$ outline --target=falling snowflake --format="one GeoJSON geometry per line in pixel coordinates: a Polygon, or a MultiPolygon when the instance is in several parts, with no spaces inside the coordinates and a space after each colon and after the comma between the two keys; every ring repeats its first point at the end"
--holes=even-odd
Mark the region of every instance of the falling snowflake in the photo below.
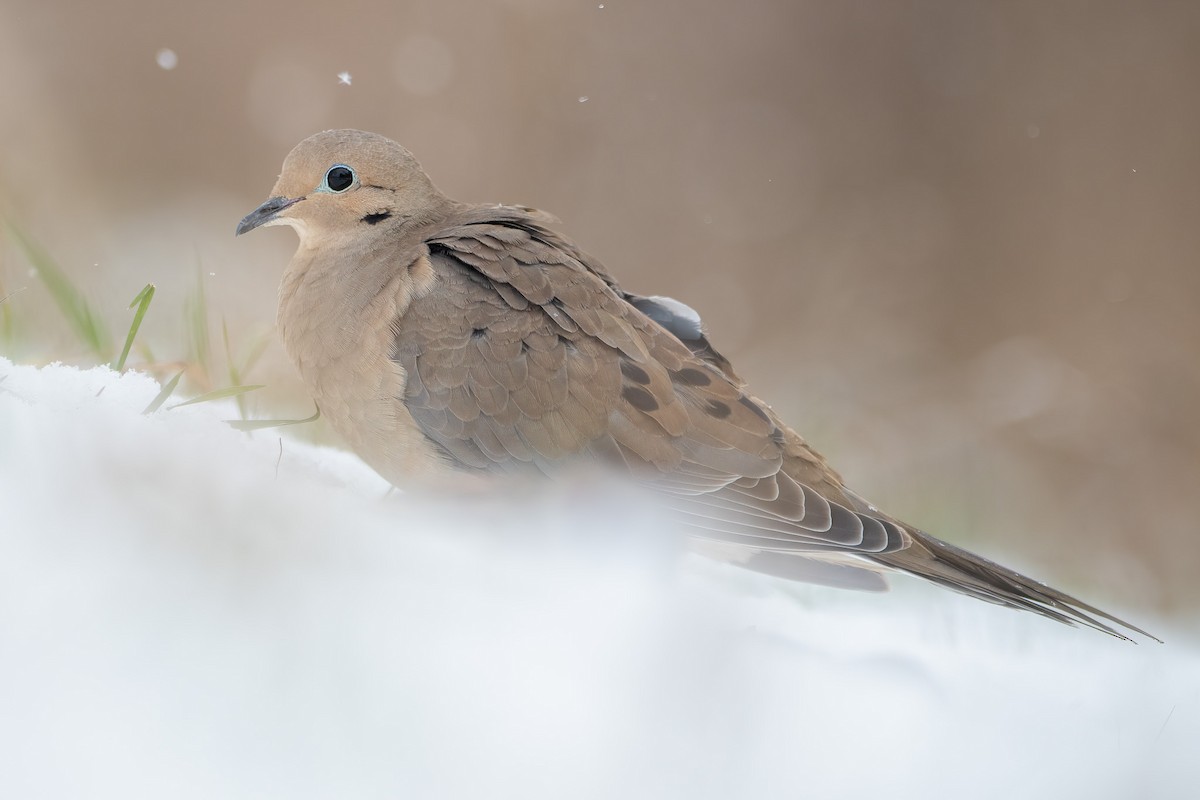
{"type": "Polygon", "coordinates": [[[158,66],[164,70],[172,70],[177,66],[178,60],[177,54],[173,50],[166,48],[162,48],[156,54],[156,62],[158,66]]]}
{"type": "Polygon", "coordinates": [[[588,102],[589,98],[588,96],[581,96],[577,99],[579,103],[584,103],[588,102]]]}
{"type": "Polygon", "coordinates": [[[352,83],[352,75],[348,72],[344,71],[339,73],[337,77],[340,84],[350,86],[352,83]]]}

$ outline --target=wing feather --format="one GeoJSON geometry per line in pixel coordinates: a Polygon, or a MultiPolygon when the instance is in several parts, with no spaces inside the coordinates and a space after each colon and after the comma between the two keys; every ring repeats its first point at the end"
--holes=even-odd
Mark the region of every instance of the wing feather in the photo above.
{"type": "Polygon", "coordinates": [[[553,472],[576,460],[597,458],[621,466],[669,496],[685,524],[702,536],[785,550],[857,550],[876,553],[888,537],[883,525],[821,495],[830,485],[822,463],[751,396],[703,336],[698,316],[674,300],[626,296],[578,250],[516,213],[512,219],[467,220],[430,238],[430,262],[437,278],[433,289],[414,302],[397,324],[395,358],[410,376],[404,402],[423,431],[460,467],[489,470],[537,469],[553,472]],[[789,464],[820,477],[814,488],[793,478],[789,464]]]}
{"type": "Polygon", "coordinates": [[[426,240],[435,283],[396,320],[393,358],[407,374],[404,403],[415,422],[451,465],[467,470],[555,472],[581,460],[615,465],[658,490],[690,531],[719,549],[732,547],[739,564],[773,574],[870,589],[884,587],[876,568],[901,569],[982,599],[1119,634],[1100,619],[1125,624],[1075,599],[887,517],[845,488],[838,474],[767,406],[748,394],[742,382],[708,340],[698,314],[671,298],[638,296],[624,292],[601,265],[543,225],[545,218],[528,209],[505,206],[462,206],[453,219],[426,240]]]}

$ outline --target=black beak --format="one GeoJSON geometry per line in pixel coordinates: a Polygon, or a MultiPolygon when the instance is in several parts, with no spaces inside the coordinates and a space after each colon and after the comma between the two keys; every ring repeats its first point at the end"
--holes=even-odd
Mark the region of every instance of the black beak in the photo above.
{"type": "Polygon", "coordinates": [[[272,219],[281,211],[301,201],[305,197],[293,198],[278,196],[269,199],[241,220],[236,229],[236,235],[241,235],[266,223],[272,219]]]}

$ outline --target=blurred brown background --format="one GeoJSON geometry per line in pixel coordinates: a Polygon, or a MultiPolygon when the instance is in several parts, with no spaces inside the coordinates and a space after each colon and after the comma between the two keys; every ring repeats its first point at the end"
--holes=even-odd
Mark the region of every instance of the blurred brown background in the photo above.
{"type": "MultiPolygon", "coordinates": [[[[632,291],[676,295],[702,312],[716,341],[760,394],[838,464],[852,486],[902,517],[1121,609],[1164,612],[1195,629],[1200,605],[1200,550],[1195,495],[1200,494],[1200,269],[1200,3],[749,0],[413,2],[65,3],[0,0],[0,209],[66,267],[117,331],[125,330],[128,300],[149,280],[160,287],[143,335],[159,355],[183,357],[183,306],[200,275],[216,331],[224,317],[235,342],[249,341],[273,321],[275,284],[296,240],[281,229],[234,240],[236,221],[264,199],[290,146],[321,128],[359,127],[391,135],[415,152],[444,191],[464,200],[520,202],[548,209],[632,291]],[[164,48],[178,59],[170,70],[155,61],[164,48]]],[[[12,242],[0,243],[1,282],[15,327],[5,354],[26,360],[87,360],[12,242]]],[[[307,415],[312,407],[274,342],[252,378],[272,388],[253,402],[264,416],[307,415]]]]}

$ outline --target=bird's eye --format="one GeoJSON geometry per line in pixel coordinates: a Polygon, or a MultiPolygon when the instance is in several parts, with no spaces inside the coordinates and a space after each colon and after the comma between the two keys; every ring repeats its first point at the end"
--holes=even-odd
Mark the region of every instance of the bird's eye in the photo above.
{"type": "Polygon", "coordinates": [[[325,175],[325,187],[332,192],[339,193],[347,190],[355,183],[356,177],[352,169],[344,165],[338,164],[330,168],[325,175]]]}

